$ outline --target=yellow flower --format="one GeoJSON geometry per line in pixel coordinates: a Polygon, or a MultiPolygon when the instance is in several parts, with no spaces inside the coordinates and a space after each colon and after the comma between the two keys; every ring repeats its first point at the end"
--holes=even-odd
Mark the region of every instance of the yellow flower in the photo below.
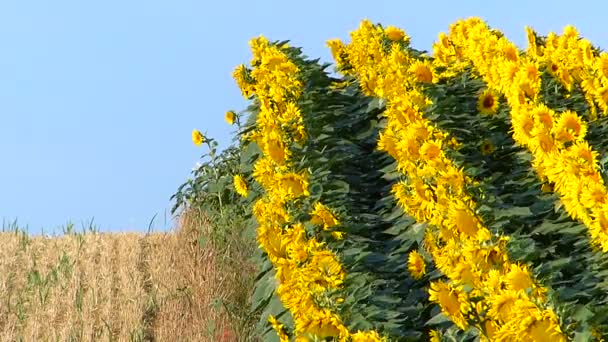
{"type": "Polygon", "coordinates": [[[463,314],[464,313],[468,313],[470,306],[466,298],[466,294],[460,290],[455,289],[446,283],[441,281],[436,281],[431,283],[429,291],[429,300],[439,304],[443,313],[455,323],[459,327],[464,330],[469,326],[463,314]]]}
{"type": "Polygon", "coordinates": [[[233,125],[235,122],[236,117],[236,113],[233,111],[227,111],[225,114],[225,120],[229,125],[233,125]]]}
{"type": "Polygon", "coordinates": [[[388,38],[393,41],[398,42],[396,41],[401,41],[403,40],[405,36],[405,32],[402,30],[396,27],[392,26],[388,26],[384,31],[388,38]]]}
{"type": "Polygon", "coordinates": [[[549,193],[553,192],[553,186],[549,183],[545,183],[547,182],[543,183],[541,187],[541,191],[544,193],[549,193]]]}
{"type": "Polygon", "coordinates": [[[309,184],[306,178],[306,176],[293,173],[288,174],[284,174],[279,176],[279,181],[280,191],[284,191],[287,197],[291,199],[296,198],[302,196],[310,196],[308,189],[309,184]]]}
{"type": "Polygon", "coordinates": [[[565,342],[566,338],[563,334],[559,325],[558,319],[552,311],[546,311],[542,312],[536,312],[530,317],[526,317],[521,323],[519,327],[525,329],[522,334],[526,340],[537,342],[565,342]]]}
{"type": "Polygon", "coordinates": [[[489,155],[493,153],[496,149],[494,145],[493,145],[491,141],[487,141],[487,140],[483,142],[480,149],[481,149],[482,154],[487,155],[489,155]]]}
{"type": "Polygon", "coordinates": [[[478,219],[472,211],[464,203],[460,202],[453,202],[449,209],[449,215],[450,225],[458,231],[471,237],[475,235],[479,229],[480,223],[478,219]]]}
{"type": "Polygon", "coordinates": [[[255,90],[255,86],[249,82],[249,76],[250,78],[249,72],[244,65],[240,65],[233,71],[232,75],[241,90],[242,94],[245,98],[250,98],[254,94],[255,90]]]}
{"type": "Polygon", "coordinates": [[[579,116],[575,113],[571,111],[566,111],[561,114],[554,129],[554,135],[558,141],[563,142],[568,142],[570,141],[584,138],[585,133],[587,128],[579,116]]]}
{"type": "Polygon", "coordinates": [[[358,331],[357,333],[351,334],[351,341],[354,342],[381,342],[383,341],[379,334],[375,331],[364,332],[358,331]]]}
{"type": "Polygon", "coordinates": [[[201,132],[195,129],[195,130],[192,131],[192,139],[195,145],[200,146],[205,140],[205,138],[201,132]]]}
{"type": "Polygon", "coordinates": [[[323,229],[327,230],[339,224],[339,221],[335,217],[331,211],[326,206],[319,202],[317,202],[314,207],[313,211],[311,213],[312,218],[311,219],[311,223],[316,224],[323,224],[323,229]]]}
{"type": "Polygon", "coordinates": [[[436,330],[431,330],[429,334],[430,340],[429,338],[429,342],[440,342],[442,341],[442,337],[440,332],[436,330]]]}
{"type": "Polygon", "coordinates": [[[343,240],[345,235],[344,232],[338,231],[334,231],[330,233],[332,234],[331,235],[334,239],[339,240],[343,240]]]}
{"type": "Polygon", "coordinates": [[[280,340],[280,342],[286,342],[290,341],[288,336],[285,332],[284,325],[279,322],[273,315],[269,315],[268,320],[268,321],[272,327],[277,333],[278,336],[280,340]]]}
{"type": "Polygon", "coordinates": [[[409,68],[409,72],[413,75],[416,81],[423,83],[432,83],[434,78],[432,66],[430,63],[426,62],[417,61],[409,68]]]}
{"type": "Polygon", "coordinates": [[[491,297],[490,302],[490,309],[487,315],[490,319],[497,321],[505,322],[509,320],[512,316],[514,314],[515,304],[522,296],[523,292],[519,291],[509,290],[504,291],[500,290],[501,292],[491,297]]]}
{"type": "Polygon", "coordinates": [[[289,155],[289,151],[285,144],[281,139],[281,137],[278,132],[273,132],[263,137],[264,150],[264,154],[268,155],[274,162],[280,165],[284,165],[289,155]]]}
{"type": "Polygon", "coordinates": [[[234,175],[233,180],[234,186],[237,193],[243,197],[247,197],[248,195],[248,188],[247,183],[244,178],[240,175],[234,175]]]}
{"type": "Polygon", "coordinates": [[[440,157],[441,155],[441,141],[433,140],[428,140],[422,145],[419,152],[425,159],[430,160],[434,160],[440,157]]]}
{"type": "Polygon", "coordinates": [[[495,113],[498,108],[499,103],[498,102],[498,98],[495,93],[490,90],[485,90],[479,97],[477,103],[477,107],[480,113],[490,115],[495,113]]]}
{"type": "Polygon", "coordinates": [[[409,252],[408,261],[408,269],[413,278],[417,280],[421,278],[426,272],[426,265],[423,257],[416,251],[409,252]]]}
{"type": "Polygon", "coordinates": [[[536,41],[536,35],[534,31],[531,27],[527,26],[525,27],[528,45],[528,54],[532,56],[532,57],[536,57],[538,53],[538,47],[536,41]]]}
{"type": "Polygon", "coordinates": [[[510,269],[506,276],[506,282],[508,287],[513,290],[521,290],[525,291],[526,289],[533,288],[534,284],[531,278],[531,275],[528,270],[527,266],[523,265],[512,264],[510,269]]]}

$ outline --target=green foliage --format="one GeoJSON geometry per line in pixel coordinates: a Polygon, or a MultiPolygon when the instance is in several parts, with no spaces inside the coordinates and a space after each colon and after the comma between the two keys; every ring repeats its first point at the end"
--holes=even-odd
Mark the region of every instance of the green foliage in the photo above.
{"type": "MultiPolygon", "coordinates": [[[[198,242],[201,247],[210,244],[220,256],[219,260],[223,269],[241,271],[240,283],[228,284],[236,287],[231,298],[217,298],[215,310],[220,310],[227,314],[233,323],[233,330],[245,340],[258,340],[258,336],[251,335],[250,328],[258,316],[261,309],[250,308],[251,286],[255,276],[249,269],[249,263],[260,261],[256,257],[255,226],[251,218],[251,200],[242,198],[236,191],[233,185],[233,176],[247,171],[247,164],[242,161],[251,157],[252,152],[236,144],[220,151],[217,141],[206,136],[202,147],[206,149],[197,166],[192,172],[192,177],[182,184],[171,198],[174,202],[172,214],[184,213],[190,210],[201,212],[210,229],[201,228],[198,242]]],[[[246,130],[241,127],[239,118],[237,116],[237,136],[246,130]]]]}
{"type": "MultiPolygon", "coordinates": [[[[290,212],[301,222],[309,222],[311,209],[318,200],[333,210],[341,224],[331,230],[344,232],[344,239],[338,239],[328,231],[309,223],[305,226],[309,237],[323,241],[339,258],[348,275],[341,290],[324,293],[315,305],[329,308],[338,314],[351,331],[375,330],[397,341],[415,341],[427,339],[429,329],[439,329],[445,341],[466,341],[479,339],[479,331],[459,331],[428,298],[428,283],[443,276],[432,266],[421,280],[413,280],[407,270],[407,253],[421,248],[426,226],[409,217],[396,203],[390,189],[401,177],[392,158],[377,150],[378,135],[386,124],[383,114],[385,102],[364,96],[354,78],[329,76],[328,65],[308,58],[297,48],[287,48],[286,52],[298,67],[304,88],[298,102],[308,137],[306,143],[292,147],[295,171],[308,171],[310,196],[297,200],[290,212]],[[338,296],[345,299],[337,305],[338,296]]],[[[467,190],[477,204],[477,213],[493,234],[508,237],[509,260],[530,265],[536,279],[548,289],[548,302],[561,319],[566,334],[577,341],[588,340],[593,333],[608,335],[608,258],[591,247],[586,227],[569,217],[556,195],[539,178],[531,166],[531,154],[516,144],[511,135],[510,109],[502,98],[496,114],[481,115],[476,103],[487,85],[469,68],[456,77],[423,86],[424,93],[433,103],[425,109],[424,116],[457,141],[456,146],[443,146],[447,154],[470,179],[467,190]]],[[[190,205],[204,208],[217,227],[245,227],[252,245],[257,225],[251,214],[252,202],[262,194],[261,186],[251,182],[249,198],[240,199],[232,187],[232,176],[239,173],[251,180],[254,164],[262,154],[255,142],[243,142],[218,154],[216,142],[208,140],[209,153],[190,181],[183,185],[175,196],[177,207],[190,205]]],[[[544,72],[541,100],[556,111],[572,110],[582,114],[589,122],[588,140],[600,153],[602,176],[606,180],[608,142],[603,134],[608,128],[608,117],[593,118],[580,88],[570,94],[556,81],[544,72]]],[[[254,258],[259,267],[252,296],[252,312],[259,313],[257,331],[263,340],[277,340],[276,334],[265,320],[272,314],[292,332],[293,320],[276,295],[275,271],[263,251],[255,251],[254,258]]],[[[254,97],[244,124],[236,133],[239,139],[254,129],[259,106],[254,97]]]]}

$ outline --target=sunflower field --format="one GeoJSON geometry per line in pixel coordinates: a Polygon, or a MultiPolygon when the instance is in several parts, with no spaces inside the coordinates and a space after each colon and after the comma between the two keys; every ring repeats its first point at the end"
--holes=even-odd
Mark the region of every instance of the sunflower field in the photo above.
{"type": "MultiPolygon", "coordinates": [[[[259,269],[252,300],[255,311],[259,312],[258,333],[266,341],[601,341],[608,335],[608,191],[606,185],[608,153],[608,55],[580,36],[575,28],[568,25],[561,34],[551,33],[544,36],[527,27],[527,48],[522,51],[500,32],[476,17],[452,23],[447,33],[440,33],[430,53],[412,48],[405,30],[364,21],[350,35],[350,41],[328,40],[335,63],[327,64],[305,56],[300,48],[261,37],[250,40],[253,60],[236,68],[232,75],[250,106],[244,112],[227,111],[226,121],[237,126],[237,146],[231,149],[230,185],[227,196],[239,202],[245,224],[255,231],[259,269]]],[[[195,131],[194,141],[202,142],[206,138],[195,131]]]]}

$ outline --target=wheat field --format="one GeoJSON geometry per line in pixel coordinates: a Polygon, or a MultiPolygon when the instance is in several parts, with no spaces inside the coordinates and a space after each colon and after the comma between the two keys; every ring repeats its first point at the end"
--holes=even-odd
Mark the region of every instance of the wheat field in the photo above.
{"type": "Polygon", "coordinates": [[[218,308],[224,299],[232,295],[226,282],[234,281],[234,276],[220,270],[216,251],[210,247],[201,247],[198,242],[202,228],[208,227],[199,215],[185,215],[176,231],[166,233],[139,234],[135,233],[98,233],[68,234],[57,237],[31,237],[20,231],[0,233],[0,240],[0,328],[0,340],[5,341],[228,341],[237,340],[226,313],[218,308]]]}

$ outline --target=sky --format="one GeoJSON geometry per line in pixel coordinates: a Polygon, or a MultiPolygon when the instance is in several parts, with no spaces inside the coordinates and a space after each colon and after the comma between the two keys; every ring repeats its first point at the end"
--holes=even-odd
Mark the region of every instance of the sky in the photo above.
{"type": "Polygon", "coordinates": [[[242,110],[246,104],[230,75],[234,67],[251,59],[248,40],[261,34],[272,40],[290,40],[292,45],[303,47],[306,55],[328,61],[330,54],[324,43],[331,38],[347,39],[362,19],[405,28],[415,48],[428,50],[440,31],[446,32],[449,24],[460,18],[480,16],[520,46],[524,46],[526,24],[541,33],[560,32],[567,23],[576,26],[584,37],[603,48],[608,47],[604,19],[608,5],[600,1],[361,1],[201,1],[169,0],[39,1],[21,0],[0,2],[0,174],[0,216],[5,223],[14,221],[31,232],[53,232],[72,221],[77,228],[92,222],[103,231],[147,231],[153,217],[152,230],[165,230],[173,226],[170,197],[186,179],[204,150],[191,143],[191,131],[196,128],[219,140],[223,148],[231,144],[231,129],[222,119],[226,110],[242,110]]]}

